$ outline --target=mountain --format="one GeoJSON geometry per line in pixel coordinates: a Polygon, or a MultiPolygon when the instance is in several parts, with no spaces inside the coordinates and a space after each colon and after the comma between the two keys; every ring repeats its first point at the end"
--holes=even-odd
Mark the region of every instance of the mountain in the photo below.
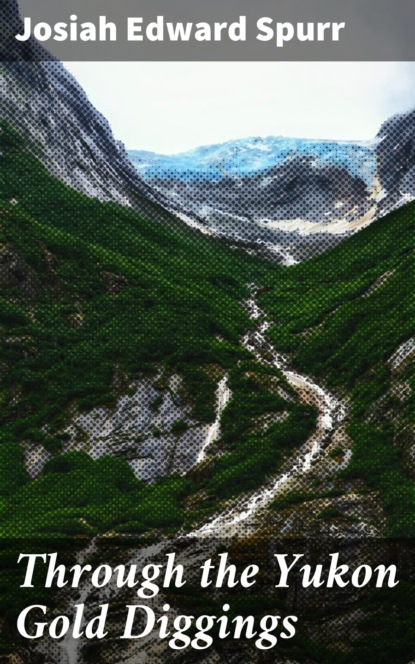
{"type": "Polygon", "coordinates": [[[141,177],[156,190],[164,195],[171,209],[188,222],[199,220],[199,227],[204,230],[253,247],[256,251],[260,248],[281,262],[291,264],[326,250],[415,196],[413,140],[414,113],[407,113],[392,118],[385,122],[375,139],[365,143],[310,140],[275,137],[242,139],[200,148],[176,155],[160,155],[144,151],[128,151],[131,159],[141,177]]]}
{"type": "MultiPolygon", "coordinates": [[[[1,248],[0,311],[2,403],[0,510],[5,534],[20,546],[20,538],[46,541],[69,558],[92,538],[107,547],[114,537],[143,542],[167,538],[173,547],[178,533],[215,533],[216,537],[233,532],[236,511],[244,512],[246,536],[257,533],[258,542],[275,535],[301,538],[313,534],[355,537],[359,534],[409,536],[414,532],[413,399],[415,383],[413,269],[415,208],[412,203],[385,217],[325,254],[288,268],[234,249],[218,238],[204,237],[171,216],[164,225],[157,222],[158,205],[147,216],[130,208],[85,197],[52,177],[14,130],[3,122],[0,133],[1,165],[0,208],[1,248]],[[291,480],[280,490],[274,488],[287,473],[291,480]],[[313,443],[311,463],[301,461],[313,443]]],[[[27,650],[7,625],[15,620],[23,598],[14,594],[19,571],[10,569],[10,543],[2,559],[3,652],[18,651],[23,662],[36,662],[40,652],[27,650]]],[[[374,652],[379,661],[401,661],[390,641],[390,622],[387,611],[376,619],[374,652]]],[[[322,655],[320,636],[299,645],[298,658],[328,664],[341,657],[334,644],[322,655]]],[[[360,623],[366,612],[356,613],[356,596],[350,608],[342,601],[331,600],[327,615],[360,623]]],[[[102,661],[121,661],[110,640],[99,645],[102,661]]],[[[357,639],[340,661],[358,660],[366,641],[357,639]]],[[[127,643],[122,656],[133,661],[143,644],[127,643]]],[[[95,647],[81,647],[83,664],[97,659],[95,647]]],[[[55,610],[68,610],[75,597],[62,595],[55,610]]],[[[393,609],[402,620],[408,620],[406,603],[393,609]]],[[[263,612],[265,597],[255,596],[250,600],[263,612]]],[[[111,556],[128,555],[118,551],[115,539],[111,556]]],[[[45,662],[57,661],[51,650],[45,662]]]]}
{"type": "Polygon", "coordinates": [[[314,156],[316,168],[322,168],[326,165],[346,168],[350,174],[363,180],[368,188],[372,187],[376,170],[375,143],[367,143],[312,140],[269,136],[265,138],[257,137],[228,141],[224,143],[200,147],[186,152],[174,155],[159,155],[152,152],[136,150],[129,151],[138,170],[147,178],[168,177],[174,173],[182,179],[194,179],[196,174],[209,180],[220,180],[223,176],[241,177],[262,171],[282,163],[288,158],[314,156]]]}
{"type": "MultiPolygon", "coordinates": [[[[235,372],[233,394],[244,389],[243,371],[250,371],[272,404],[298,416],[302,407],[290,388],[284,396],[271,396],[285,382],[278,370],[260,367],[252,354],[242,347],[239,341],[250,321],[242,301],[249,296],[247,285],[267,272],[270,264],[233,250],[217,239],[208,241],[172,217],[169,224],[157,224],[157,206],[152,218],[115,204],[106,204],[75,192],[49,175],[15,132],[3,124],[0,139],[2,154],[2,266],[1,275],[3,396],[2,419],[4,437],[24,453],[21,462],[29,477],[42,478],[45,467],[58,467],[61,454],[88,452],[94,460],[113,455],[141,480],[153,480],[158,476],[183,472],[194,467],[205,442],[209,441],[216,414],[216,392],[227,372],[235,372]]],[[[293,434],[297,425],[293,420],[283,426],[293,434]]],[[[8,487],[12,477],[8,470],[4,478],[8,487]]]]}
{"type": "Polygon", "coordinates": [[[11,37],[22,29],[17,0],[5,0],[0,10],[2,20],[0,30],[0,117],[12,123],[28,141],[31,150],[53,174],[76,190],[100,199],[117,201],[126,205],[138,205],[144,210],[147,198],[156,201],[160,199],[137,175],[122,144],[115,140],[108,122],[89,101],[84,91],[62,64],[54,59],[36,41],[20,42],[11,37]]]}
{"type": "Polygon", "coordinates": [[[144,180],[168,199],[171,208],[200,220],[210,231],[232,240],[262,246],[288,265],[332,246],[374,217],[380,192],[377,177],[376,141],[369,143],[322,141],[277,137],[257,138],[228,141],[224,144],[201,147],[186,153],[170,156],[137,151],[129,152],[137,171],[144,180]]]}
{"type": "Polygon", "coordinates": [[[378,134],[376,152],[379,178],[385,194],[383,203],[385,208],[402,204],[402,201],[414,199],[415,193],[415,115],[415,111],[395,115],[386,121],[382,126],[378,134]]]}
{"type": "Polygon", "coordinates": [[[76,190],[104,200],[115,200],[124,204],[144,204],[136,195],[157,199],[149,187],[139,179],[131,166],[123,145],[115,141],[108,123],[92,106],[81,88],[61,63],[52,61],[39,63],[3,62],[0,66],[0,99],[1,117],[10,121],[27,138],[32,149],[50,171],[76,190]]]}
{"type": "MultiPolygon", "coordinates": [[[[415,531],[414,447],[415,331],[414,297],[415,203],[385,213],[410,195],[413,115],[402,116],[386,124],[374,148],[366,146],[357,160],[353,146],[345,146],[339,162],[333,146],[310,160],[309,143],[293,157],[283,152],[279,162],[246,174],[250,157],[228,158],[228,169],[247,186],[270,171],[294,191],[292,202],[279,199],[278,206],[301,206],[317,192],[317,204],[333,202],[345,181],[349,203],[369,188],[372,176],[380,181],[384,217],[321,254],[321,235],[313,235],[316,257],[288,267],[259,256],[214,233],[203,220],[177,206],[178,216],[160,206],[174,207],[133,172],[106,124],[58,63],[15,63],[2,64],[2,119],[0,123],[0,499],[0,659],[7,664],[78,664],[147,661],[254,662],[279,661],[337,664],[406,664],[413,659],[414,589],[411,552],[399,547],[393,537],[409,542],[415,531]],[[173,550],[195,565],[229,548],[243,569],[246,558],[264,564],[267,583],[249,589],[249,595],[232,594],[232,611],[250,612],[258,619],[271,610],[300,616],[298,640],[278,643],[278,653],[261,653],[250,640],[216,640],[208,652],[172,653],[165,641],[116,639],[122,606],[138,600],[134,588],[45,588],[40,573],[34,588],[21,588],[22,567],[15,565],[21,551],[55,551],[67,565],[136,562],[139,567],[173,550]],[[371,541],[385,563],[399,551],[402,579],[394,594],[355,588],[325,593],[303,592],[298,583],[278,597],[269,581],[275,574],[274,550],[299,546],[320,561],[322,552],[338,550],[360,561],[374,555],[371,541]],[[108,640],[39,639],[29,642],[17,633],[16,620],[23,605],[49,605],[47,621],[60,614],[73,617],[74,605],[85,602],[88,613],[107,600],[111,605],[108,640]],[[318,174],[331,172],[326,191],[318,174]]],[[[163,588],[153,605],[161,610],[167,600],[177,613],[219,612],[223,602],[190,582],[182,591],[163,588]]],[[[320,224],[310,206],[310,224],[320,224]]],[[[291,230],[286,247],[295,246],[291,230]]]]}
{"type": "MultiPolygon", "coordinates": [[[[276,470],[295,443],[305,442],[314,425],[314,409],[302,401],[276,368],[264,366],[239,342],[250,322],[243,301],[249,297],[248,284],[267,272],[270,264],[233,250],[219,240],[207,240],[172,217],[166,224],[158,224],[157,205],[150,217],[130,208],[85,197],[51,176],[16,132],[3,122],[0,133],[1,159],[0,213],[1,240],[0,311],[2,401],[0,418],[2,423],[0,490],[4,536],[16,541],[56,537],[64,547],[66,536],[74,537],[73,544],[104,533],[140,536],[151,531],[174,535],[187,518],[190,525],[214,514],[223,500],[260,484],[267,472],[276,470]],[[216,396],[224,378],[228,379],[234,406],[240,415],[224,424],[216,396]],[[228,465],[247,469],[231,487],[227,481],[228,465]],[[219,438],[220,432],[229,431],[226,446],[219,455],[213,449],[219,438]],[[256,455],[259,443],[264,450],[261,460],[256,455]],[[201,500],[201,490],[209,494],[201,500]]],[[[20,602],[11,589],[4,592],[0,611],[14,617],[20,602]]],[[[8,571],[1,577],[2,588],[9,588],[17,579],[8,571]]],[[[11,635],[5,630],[3,648],[9,653],[11,635]]]]}

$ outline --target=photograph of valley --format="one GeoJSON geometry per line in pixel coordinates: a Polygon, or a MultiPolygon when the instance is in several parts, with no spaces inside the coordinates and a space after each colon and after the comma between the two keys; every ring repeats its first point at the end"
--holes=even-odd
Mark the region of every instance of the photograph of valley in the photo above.
{"type": "Polygon", "coordinates": [[[28,62],[0,61],[0,439],[0,662],[6,664],[193,664],[411,664],[415,659],[415,422],[415,68],[412,63],[149,63],[28,62]],[[238,568],[257,562],[263,572],[254,588],[201,592],[196,583],[164,590],[151,600],[154,611],[218,615],[227,601],[230,615],[298,615],[295,638],[283,636],[273,648],[259,650],[249,633],[227,638],[214,626],[209,649],[173,648],[153,630],[143,639],[117,639],[125,606],[138,600],[130,588],[94,587],[86,579],[77,587],[44,587],[45,566],[37,565],[33,587],[22,587],[24,574],[19,554],[57,552],[64,565],[145,564],[173,553],[194,568],[226,551],[238,568]],[[398,564],[401,582],[393,588],[273,588],[275,552],[301,553],[322,564],[332,552],[342,552],[343,563],[398,564]],[[24,638],[17,628],[18,615],[27,605],[48,606],[48,616],[33,612],[27,632],[61,614],[73,625],[76,605],[85,604],[85,620],[93,618],[104,601],[110,605],[106,639],[75,639],[70,630],[59,638],[24,638]]]}

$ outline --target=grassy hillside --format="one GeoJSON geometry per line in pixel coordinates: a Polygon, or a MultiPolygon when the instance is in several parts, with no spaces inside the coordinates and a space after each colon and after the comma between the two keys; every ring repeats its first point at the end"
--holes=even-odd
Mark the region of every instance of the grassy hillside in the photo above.
{"type": "Polygon", "coordinates": [[[268,281],[269,288],[260,301],[274,322],[270,335],[276,347],[289,353],[295,367],[325,381],[329,386],[350,398],[351,416],[348,430],[354,440],[354,454],[347,472],[349,476],[360,477],[381,493],[389,518],[389,533],[396,535],[415,535],[415,465],[412,453],[414,422],[415,355],[410,349],[402,363],[393,362],[393,356],[397,349],[415,335],[414,259],[415,241],[415,204],[410,204],[380,220],[333,250],[315,259],[286,270],[279,269],[268,281]]]}
{"type": "MultiPolygon", "coordinates": [[[[74,546],[98,534],[167,535],[217,509],[219,501],[260,483],[296,444],[305,440],[314,426],[314,410],[301,404],[276,370],[262,368],[239,342],[250,321],[241,301],[249,295],[246,284],[264,277],[271,267],[268,263],[233,250],[218,241],[207,240],[153,205],[150,217],[114,204],[104,204],[76,193],[48,174],[17,134],[4,123],[0,125],[0,426],[0,517],[3,548],[0,557],[0,614],[7,619],[0,649],[8,653],[17,635],[9,630],[26,599],[14,593],[20,582],[12,570],[22,542],[47,542],[56,550],[74,546]],[[106,456],[95,461],[84,451],[63,453],[67,435],[64,430],[75,412],[88,413],[97,405],[111,409],[121,396],[129,393],[132,380],[144,375],[159,383],[160,399],[170,376],[180,374],[195,422],[211,423],[215,415],[215,396],[218,380],[227,372],[233,391],[231,406],[238,417],[249,399],[249,410],[234,429],[231,417],[224,425],[228,446],[220,460],[212,463],[202,482],[174,475],[159,479],[150,485],[138,480],[125,459],[106,456]],[[30,480],[23,456],[28,445],[40,445],[52,455],[38,479],[30,480]],[[276,408],[288,412],[288,420],[256,432],[255,418],[276,408]],[[204,503],[191,507],[193,496],[204,490],[204,503]],[[277,395],[281,384],[291,397],[287,402],[277,395]],[[237,475],[237,481],[229,485],[229,472],[237,475]]],[[[179,437],[182,423],[177,421],[175,430],[179,437]]]]}
{"type": "Polygon", "coordinates": [[[167,478],[150,487],[135,479],[127,463],[115,457],[94,461],[79,451],[60,458],[67,434],[63,432],[73,410],[89,412],[97,404],[111,408],[138,375],[161,376],[160,392],[168,377],[176,372],[182,377],[194,419],[200,423],[213,421],[217,380],[228,371],[234,392],[233,407],[248,400],[243,371],[251,373],[251,387],[258,392],[237,431],[229,432],[230,449],[205,480],[212,495],[211,510],[216,503],[216,494],[226,496],[259,483],[298,439],[305,440],[315,421],[308,407],[276,397],[276,385],[265,385],[265,374],[272,374],[277,383],[283,381],[278,372],[261,369],[238,341],[250,322],[241,303],[248,293],[246,283],[263,278],[273,266],[231,249],[219,242],[207,240],[155,207],[151,219],[117,205],[103,204],[74,192],[53,178],[31,155],[18,136],[4,124],[1,131],[0,212],[2,267],[0,274],[0,331],[2,336],[1,367],[2,386],[0,415],[2,430],[0,492],[4,500],[3,521],[7,535],[48,532],[90,534],[114,528],[143,532],[153,527],[175,530],[183,521],[181,502],[195,489],[190,481],[175,477],[167,478]],[[23,464],[23,448],[36,442],[53,455],[40,479],[29,483],[23,464]],[[255,416],[283,406],[291,415],[284,425],[269,427],[258,441],[251,429],[255,416]],[[238,482],[229,486],[227,468],[238,474],[238,482]],[[247,437],[245,444],[237,447],[245,430],[247,437]]]}

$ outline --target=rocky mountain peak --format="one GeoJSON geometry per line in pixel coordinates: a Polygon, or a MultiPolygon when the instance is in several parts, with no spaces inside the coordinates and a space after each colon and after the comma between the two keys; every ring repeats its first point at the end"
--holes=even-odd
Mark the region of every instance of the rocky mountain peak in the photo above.
{"type": "Polygon", "coordinates": [[[143,205],[142,197],[156,201],[161,199],[140,178],[131,164],[123,146],[115,140],[108,122],[94,107],[79,84],[61,63],[55,60],[33,40],[18,42],[13,37],[20,30],[21,24],[17,0],[4,0],[0,8],[0,116],[14,126],[28,141],[31,148],[51,173],[75,189],[92,197],[120,202],[129,205],[143,205]],[[40,61],[34,62],[36,50],[38,61],[40,51],[40,61]]]}

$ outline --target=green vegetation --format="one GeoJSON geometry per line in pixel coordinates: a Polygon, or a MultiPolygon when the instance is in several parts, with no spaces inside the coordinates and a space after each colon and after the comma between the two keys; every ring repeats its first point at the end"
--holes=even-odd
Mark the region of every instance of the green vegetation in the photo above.
{"type": "MultiPolygon", "coordinates": [[[[412,537],[415,532],[415,492],[410,458],[415,400],[414,356],[394,365],[390,360],[400,345],[415,335],[414,277],[415,205],[410,205],[375,223],[327,254],[288,269],[232,249],[220,241],[200,236],[149,202],[147,214],[85,198],[51,177],[29,152],[17,134],[2,123],[0,134],[0,381],[0,514],[4,547],[0,556],[0,609],[6,625],[0,652],[8,653],[15,634],[6,624],[14,624],[17,606],[30,598],[14,592],[19,582],[11,572],[20,538],[38,540],[80,547],[96,535],[147,537],[170,536],[211,514],[226,501],[260,485],[309,436],[315,424],[315,410],[301,403],[277,370],[260,365],[240,344],[240,338],[250,323],[240,302],[248,296],[247,282],[262,286],[261,303],[273,325],[268,332],[276,349],[290,353],[294,367],[322,381],[351,400],[348,433],[354,441],[352,461],[343,473],[380,495],[389,519],[389,534],[412,537]],[[221,435],[205,464],[187,477],[169,476],[150,485],[137,480],[128,464],[116,456],[93,461],[84,451],[61,454],[65,439],[64,429],[74,412],[102,405],[111,407],[137,376],[153,376],[161,393],[151,405],[156,414],[171,375],[180,374],[196,422],[213,422],[216,385],[226,372],[232,395],[221,421],[221,435]],[[24,466],[24,445],[40,444],[52,455],[41,476],[30,481],[24,466]]],[[[366,598],[367,616],[351,652],[333,654],[299,635],[292,652],[293,659],[331,663],[408,662],[412,654],[413,590],[403,584],[394,591],[395,615],[379,609],[379,594],[366,598]]],[[[312,491],[294,492],[274,501],[270,509],[286,509],[316,497],[312,491]]],[[[171,424],[171,432],[179,438],[189,425],[181,418],[171,424]]],[[[254,595],[240,600],[261,609],[270,601],[254,595]]],[[[337,518],[343,514],[330,506],[320,518],[337,518]]]]}
{"type": "Polygon", "coordinates": [[[413,536],[415,532],[415,487],[413,473],[404,460],[410,440],[414,413],[415,371],[413,356],[395,369],[390,361],[398,346],[415,335],[414,259],[415,241],[415,204],[410,204],[380,220],[326,254],[288,269],[278,269],[269,281],[270,288],[261,296],[261,303],[274,322],[270,335],[276,347],[292,353],[292,362],[296,368],[326,381],[329,386],[351,398],[351,416],[348,431],[354,442],[352,460],[346,472],[349,477],[362,477],[369,486],[380,492],[389,520],[389,533],[398,536],[413,536]]]}
{"type": "Polygon", "coordinates": [[[13,273],[1,283],[0,318],[7,337],[18,341],[5,347],[4,358],[8,371],[4,384],[2,411],[9,422],[18,410],[27,414],[23,421],[19,416],[19,428],[8,427],[21,438],[44,422],[56,423],[66,405],[74,400],[85,408],[114,401],[114,393],[111,387],[115,367],[129,375],[144,371],[154,371],[160,362],[182,374],[195,401],[195,417],[208,421],[212,419],[215,384],[206,369],[209,365],[231,366],[241,351],[237,342],[247,323],[247,316],[238,302],[246,295],[246,281],[266,270],[266,264],[247,257],[242,258],[220,243],[206,243],[197,235],[171,218],[167,222],[155,206],[152,220],[117,205],[101,203],[77,194],[47,174],[10,130],[4,127],[0,138],[1,158],[1,239],[11,255],[7,260],[16,263],[22,277],[13,284],[13,273]]]}
{"type": "MultiPolygon", "coordinates": [[[[415,334],[414,279],[415,205],[410,205],[377,222],[326,254],[288,269],[232,249],[223,242],[200,236],[149,202],[146,213],[88,199],[52,178],[29,152],[16,133],[2,123],[0,130],[0,423],[0,514],[3,538],[61,541],[64,548],[70,536],[81,546],[97,535],[145,537],[171,535],[219,509],[222,503],[262,484],[309,435],[315,424],[315,409],[300,403],[277,370],[260,365],[239,343],[250,322],[240,302],[248,296],[247,283],[262,285],[261,304],[274,324],[268,332],[276,348],[291,354],[293,366],[323,382],[350,399],[348,431],[354,442],[352,461],[344,472],[349,479],[358,478],[382,497],[392,535],[414,536],[415,530],[415,492],[409,454],[415,401],[415,370],[412,356],[394,366],[390,360],[397,348],[415,334]],[[160,393],[151,406],[156,414],[171,375],[180,374],[196,422],[207,423],[214,420],[216,386],[226,372],[232,396],[221,421],[221,436],[205,463],[187,477],[169,476],[150,485],[137,480],[126,461],[111,456],[94,461],[84,452],[61,453],[66,440],[64,429],[74,411],[112,405],[138,375],[156,376],[160,393]],[[24,447],[29,444],[40,444],[52,455],[41,476],[30,481],[24,466],[24,447]]],[[[409,661],[409,650],[397,658],[393,645],[384,648],[388,633],[386,614],[380,628],[372,625],[368,616],[365,627],[369,636],[383,630],[370,659],[365,639],[357,641],[355,662],[409,661]]],[[[17,600],[12,596],[17,580],[8,573],[15,560],[15,549],[6,547],[0,557],[1,610],[14,620],[17,600]]],[[[306,652],[318,661],[352,661],[349,655],[333,655],[298,639],[294,658],[306,652]]],[[[276,500],[270,509],[282,509],[312,498],[310,492],[297,492],[276,500]]],[[[171,432],[178,437],[186,431],[187,422],[180,419],[171,424],[171,432]]],[[[410,634],[409,619],[392,627],[410,634]]],[[[327,509],[322,518],[336,518],[342,514],[327,509]]],[[[7,636],[2,652],[8,653],[13,634],[7,636]]]]}
{"type": "Polygon", "coordinates": [[[7,502],[2,511],[2,521],[6,534],[21,538],[39,535],[93,535],[119,528],[121,532],[129,529],[125,524],[132,523],[131,532],[144,532],[150,529],[163,528],[168,532],[174,532],[181,523],[182,519],[180,500],[188,494],[191,484],[183,478],[169,477],[152,486],[137,481],[132,471],[126,463],[118,458],[106,457],[93,461],[85,452],[74,452],[52,458],[47,464],[38,481],[25,483],[7,502]]]}
{"type": "MultiPolygon", "coordinates": [[[[0,415],[2,431],[0,478],[1,513],[4,535],[43,534],[86,536],[111,531],[138,533],[161,528],[166,535],[177,530],[184,521],[184,503],[189,494],[203,487],[212,497],[209,510],[216,508],[219,499],[259,484],[266,474],[276,469],[284,454],[306,438],[314,423],[311,411],[295,402],[289,403],[272,393],[272,386],[254,387],[253,379],[241,379],[243,369],[262,371],[239,342],[250,321],[241,303],[248,294],[246,283],[263,279],[273,265],[237,251],[218,241],[208,241],[149,202],[149,217],[114,204],[105,204],[78,194],[50,176],[11,129],[3,124],[0,134],[0,222],[2,271],[0,275],[0,332],[3,341],[0,359],[2,385],[0,415]],[[170,375],[177,373],[184,379],[185,391],[191,401],[193,417],[200,422],[213,422],[217,381],[228,371],[235,395],[222,427],[227,454],[211,467],[206,479],[196,486],[180,478],[165,478],[150,486],[136,480],[128,464],[118,458],[107,458],[94,462],[85,454],[61,455],[67,434],[62,433],[74,409],[86,411],[98,405],[111,406],[138,375],[159,376],[156,384],[161,393],[151,406],[157,412],[170,375]],[[54,456],[38,479],[29,482],[24,469],[22,445],[39,444],[54,456]],[[252,417],[274,409],[288,411],[289,419],[256,435],[245,430],[252,427],[252,417]],[[250,390],[258,390],[251,403],[250,390]],[[238,483],[228,483],[237,473],[238,483]]],[[[172,423],[171,432],[180,437],[188,426],[180,419],[172,423]]],[[[272,369],[273,380],[282,380],[281,374],[272,369]]]]}
{"type": "Polygon", "coordinates": [[[295,505],[302,504],[308,501],[316,499],[316,495],[307,491],[292,491],[280,497],[278,497],[269,504],[268,509],[273,510],[273,509],[278,510],[287,508],[295,505]]]}
{"type": "MultiPolygon", "coordinates": [[[[346,472],[351,477],[359,477],[383,496],[394,534],[412,534],[415,494],[404,458],[407,424],[414,418],[414,363],[407,362],[395,372],[389,360],[399,345],[414,335],[413,260],[415,220],[413,204],[393,213],[320,257],[287,269],[233,250],[221,242],[201,237],[149,202],[147,214],[80,196],[49,175],[26,148],[19,136],[3,123],[0,135],[0,219],[2,271],[0,277],[0,330],[3,340],[0,362],[2,389],[0,395],[2,428],[0,494],[9,508],[16,496],[42,506],[45,527],[57,504],[52,499],[50,511],[43,504],[52,488],[54,473],[29,483],[24,470],[21,442],[41,444],[53,455],[60,455],[65,441],[63,431],[71,409],[90,409],[97,405],[111,406],[136,375],[157,375],[163,367],[162,391],[169,375],[181,374],[196,421],[213,421],[216,384],[226,370],[233,397],[224,414],[218,458],[212,462],[197,489],[206,491],[211,505],[258,485],[310,434],[314,421],[314,410],[282,398],[272,381],[282,382],[280,373],[260,367],[238,342],[249,323],[241,302],[247,295],[247,282],[263,285],[261,303],[274,323],[269,333],[276,348],[291,353],[293,365],[352,398],[349,431],[354,441],[354,456],[346,472]],[[397,377],[411,386],[406,402],[393,390],[397,377]],[[270,413],[285,415],[263,426],[261,418],[270,413]]],[[[103,495],[92,517],[85,508],[62,498],[62,509],[81,508],[82,518],[98,531],[130,524],[134,533],[142,527],[125,507],[129,492],[124,493],[120,521],[103,495]]],[[[86,482],[94,486],[102,480],[101,462],[89,463],[86,482]]],[[[149,488],[132,478],[134,503],[146,501],[149,488]]],[[[169,522],[178,527],[185,517],[179,491],[176,517],[169,522]]],[[[172,423],[171,432],[181,436],[188,425],[182,419],[172,423]]],[[[121,472],[121,460],[106,460],[108,474],[121,472]]],[[[26,526],[11,519],[6,530],[20,532],[26,526]]],[[[73,528],[70,512],[64,529],[73,528]]],[[[157,412],[162,395],[151,406],[157,412]]],[[[172,488],[172,506],[177,501],[172,488]]]]}
{"type": "MultiPolygon", "coordinates": [[[[311,407],[301,404],[289,403],[279,395],[277,389],[282,381],[277,379],[272,370],[257,366],[253,363],[244,362],[240,364],[231,374],[229,382],[233,397],[223,416],[223,434],[220,441],[221,455],[214,468],[214,473],[208,484],[208,492],[215,496],[226,498],[251,490],[260,485],[270,473],[275,473],[285,456],[297,448],[309,437],[315,425],[315,410],[311,407]],[[258,418],[268,414],[284,414],[288,417],[262,427],[258,418]]],[[[290,389],[284,384],[285,389],[290,389]]]]}

